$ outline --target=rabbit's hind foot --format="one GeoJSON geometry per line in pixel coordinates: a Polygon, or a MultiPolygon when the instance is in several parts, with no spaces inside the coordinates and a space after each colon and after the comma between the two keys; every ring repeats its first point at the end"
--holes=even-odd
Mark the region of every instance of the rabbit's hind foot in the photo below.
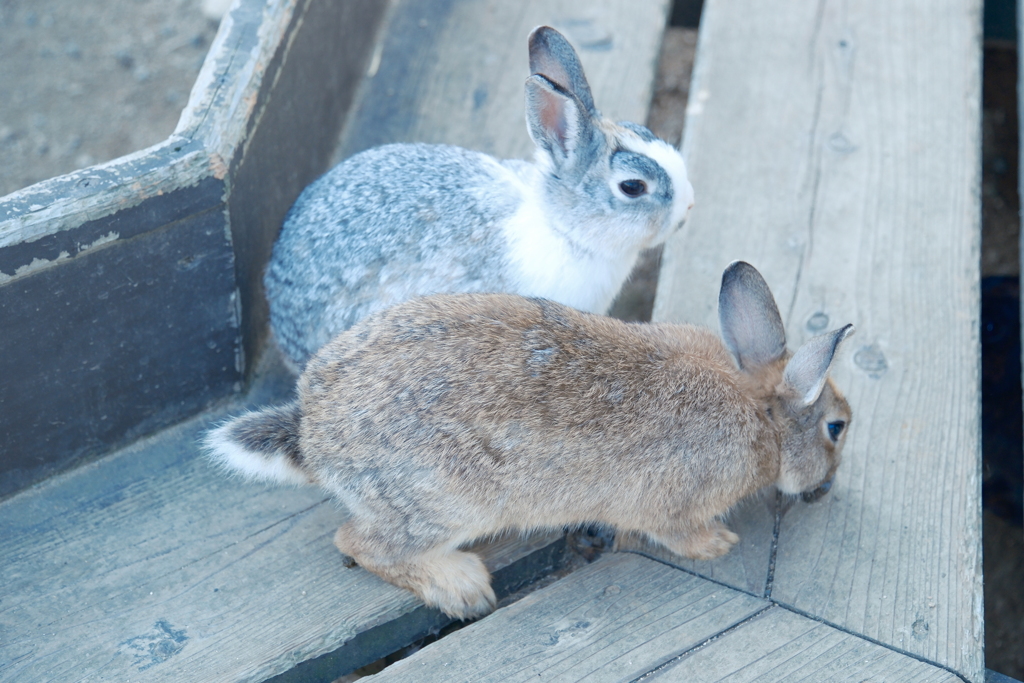
{"type": "Polygon", "coordinates": [[[405,575],[402,583],[419,596],[428,605],[437,607],[450,616],[461,619],[471,619],[490,613],[496,606],[497,600],[490,583],[490,575],[479,556],[473,553],[462,551],[439,551],[417,557],[403,568],[405,575]]]}
{"type": "Polygon", "coordinates": [[[344,525],[337,530],[334,539],[334,544],[340,552],[342,556],[342,562],[343,566],[350,569],[358,566],[358,563],[350,553],[348,537],[348,531],[344,525]]]}
{"type": "Polygon", "coordinates": [[[480,557],[473,553],[440,547],[421,553],[393,557],[378,553],[361,553],[359,541],[350,525],[342,525],[335,534],[335,544],[346,558],[394,585],[410,590],[429,606],[438,608],[452,617],[465,620],[483,616],[494,610],[498,601],[490,584],[490,575],[480,557]]]}

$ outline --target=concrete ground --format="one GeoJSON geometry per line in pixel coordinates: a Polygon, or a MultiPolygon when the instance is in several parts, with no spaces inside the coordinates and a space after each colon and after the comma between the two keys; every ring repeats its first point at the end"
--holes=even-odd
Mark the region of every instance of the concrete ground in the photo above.
{"type": "Polygon", "coordinates": [[[0,0],[0,170],[0,196],[45,179],[146,148],[165,139],[174,129],[218,25],[202,13],[202,0],[94,0],[85,4],[63,0],[0,0]]]}

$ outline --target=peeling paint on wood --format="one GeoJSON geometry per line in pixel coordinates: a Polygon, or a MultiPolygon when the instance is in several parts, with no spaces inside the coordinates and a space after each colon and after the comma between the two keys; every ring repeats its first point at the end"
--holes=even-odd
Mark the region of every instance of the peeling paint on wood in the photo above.
{"type": "MultiPolygon", "coordinates": [[[[230,245],[225,238],[219,192],[214,186],[213,207],[164,228],[88,251],[0,286],[0,317],[3,321],[0,349],[0,448],[0,495],[7,494],[77,461],[174,422],[230,392],[241,378],[234,362],[238,333],[234,310],[234,267],[230,245]]],[[[109,234],[109,218],[94,233],[109,234]]]]}

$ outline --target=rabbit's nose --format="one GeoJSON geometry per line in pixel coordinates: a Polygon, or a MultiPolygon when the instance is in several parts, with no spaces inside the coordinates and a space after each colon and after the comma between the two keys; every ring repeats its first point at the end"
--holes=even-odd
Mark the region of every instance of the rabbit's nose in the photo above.
{"type": "Polygon", "coordinates": [[[815,502],[828,493],[832,485],[832,480],[830,479],[824,482],[815,489],[801,494],[804,502],[809,503],[815,502]]]}

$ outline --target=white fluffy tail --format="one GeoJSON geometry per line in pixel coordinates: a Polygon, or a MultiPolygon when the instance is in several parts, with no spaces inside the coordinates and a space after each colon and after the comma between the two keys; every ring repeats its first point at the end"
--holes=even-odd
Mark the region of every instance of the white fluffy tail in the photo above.
{"type": "Polygon", "coordinates": [[[301,415],[298,403],[294,402],[286,405],[254,411],[233,419],[207,433],[203,440],[204,447],[211,459],[226,469],[240,474],[249,479],[297,484],[309,484],[311,480],[302,466],[303,459],[299,448],[298,431],[301,415]]]}

